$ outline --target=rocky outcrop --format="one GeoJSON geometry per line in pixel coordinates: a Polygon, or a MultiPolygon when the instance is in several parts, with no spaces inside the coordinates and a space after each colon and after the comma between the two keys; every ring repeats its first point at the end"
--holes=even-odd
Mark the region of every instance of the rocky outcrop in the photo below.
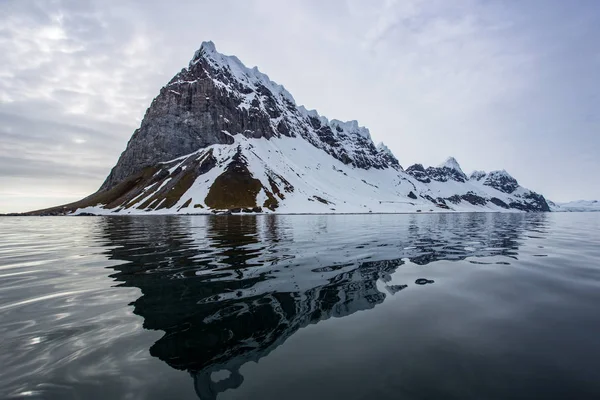
{"type": "Polygon", "coordinates": [[[485,171],[475,171],[470,175],[469,180],[480,181],[484,178],[485,178],[487,174],[486,175],[485,171]]]}
{"type": "Polygon", "coordinates": [[[427,168],[426,172],[429,177],[434,180],[441,182],[446,182],[449,180],[453,180],[459,182],[466,182],[467,178],[454,157],[449,157],[444,163],[437,167],[431,167],[427,168]]]}
{"type": "Polygon", "coordinates": [[[484,182],[484,185],[492,187],[496,189],[505,193],[512,193],[520,187],[516,179],[509,175],[506,171],[502,170],[503,171],[493,171],[488,174],[487,175],[484,182]]]}
{"type": "Polygon", "coordinates": [[[416,164],[409,166],[405,171],[413,177],[420,182],[424,183],[428,183],[432,182],[428,174],[422,164],[416,164]]]}
{"type": "Polygon", "coordinates": [[[379,157],[381,160],[383,165],[389,165],[394,168],[402,170],[402,167],[397,159],[389,148],[382,142],[378,144],[377,149],[379,157]]]}
{"type": "Polygon", "coordinates": [[[452,157],[450,157],[444,163],[437,167],[429,167],[426,169],[420,164],[414,164],[405,171],[421,182],[426,183],[430,183],[432,180],[440,182],[446,182],[450,180],[466,183],[467,178],[456,160],[452,157]]]}
{"type": "Polygon", "coordinates": [[[551,210],[544,197],[541,195],[534,192],[529,191],[519,196],[523,201],[516,200],[508,204],[510,208],[511,208],[523,211],[544,212],[550,212],[551,210]]]}

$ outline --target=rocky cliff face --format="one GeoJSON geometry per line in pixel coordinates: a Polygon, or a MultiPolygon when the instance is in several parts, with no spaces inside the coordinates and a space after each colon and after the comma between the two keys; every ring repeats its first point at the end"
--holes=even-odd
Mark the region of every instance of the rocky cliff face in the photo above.
{"type": "Polygon", "coordinates": [[[188,66],[172,78],[150,105],[139,128],[134,133],[121,157],[102,186],[101,191],[111,189],[123,180],[147,167],[185,155],[215,144],[233,144],[233,134],[240,134],[248,138],[301,137],[345,164],[363,168],[382,168],[398,166],[398,161],[390,154],[382,158],[371,141],[369,131],[355,121],[345,122],[334,120],[330,121],[316,112],[297,107],[293,97],[284,87],[273,82],[256,68],[248,69],[236,57],[220,55],[212,42],[205,42],[195,54],[188,66]]]}
{"type": "Polygon", "coordinates": [[[504,170],[502,171],[493,171],[486,175],[484,185],[486,185],[494,188],[505,193],[512,193],[520,187],[516,179],[511,176],[504,170]]]}
{"type": "Polygon", "coordinates": [[[430,183],[431,179],[422,164],[414,164],[407,168],[406,171],[409,174],[413,177],[420,182],[425,183],[430,183]]]}
{"type": "Polygon", "coordinates": [[[469,179],[453,157],[437,167],[410,166],[405,171],[389,148],[382,143],[375,147],[368,130],[354,121],[331,120],[296,104],[291,94],[282,86],[273,82],[256,68],[246,68],[238,58],[218,53],[213,43],[205,41],[187,66],[173,77],[161,90],[148,109],[140,126],[134,133],[117,163],[98,192],[79,202],[44,211],[50,213],[200,213],[229,211],[238,212],[288,212],[292,213],[462,211],[549,211],[548,205],[542,196],[523,188],[504,171],[473,173],[469,179]]]}
{"type": "Polygon", "coordinates": [[[443,182],[447,182],[448,180],[452,180],[458,182],[466,182],[467,178],[457,161],[453,157],[449,157],[444,163],[437,167],[431,167],[427,168],[426,173],[432,179],[436,181],[443,182]]]}

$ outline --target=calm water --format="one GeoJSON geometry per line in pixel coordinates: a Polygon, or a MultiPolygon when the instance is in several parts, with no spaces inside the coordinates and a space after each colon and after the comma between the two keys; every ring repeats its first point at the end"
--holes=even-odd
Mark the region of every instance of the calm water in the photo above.
{"type": "Polygon", "coordinates": [[[95,399],[532,399],[600,398],[600,213],[523,215],[503,214],[305,216],[127,217],[0,218],[0,398],[95,399]],[[415,284],[419,278],[431,283],[415,284]]]}

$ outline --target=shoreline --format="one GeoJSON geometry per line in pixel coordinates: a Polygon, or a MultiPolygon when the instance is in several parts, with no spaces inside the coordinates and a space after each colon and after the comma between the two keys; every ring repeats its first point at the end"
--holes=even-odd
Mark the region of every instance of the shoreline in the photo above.
{"type": "MultiPolygon", "coordinates": [[[[451,214],[469,214],[473,213],[480,214],[535,214],[558,213],[563,213],[565,212],[548,211],[528,212],[516,210],[514,211],[447,211],[433,212],[429,211],[415,212],[376,212],[360,213],[356,212],[342,213],[167,213],[161,214],[157,213],[147,214],[78,214],[52,215],[33,215],[25,213],[23,214],[0,214],[0,217],[153,217],[176,216],[209,216],[207,217],[217,216],[221,217],[226,216],[260,216],[283,215],[287,216],[302,215],[312,215],[316,216],[323,215],[403,215],[442,214],[446,215],[451,214]]],[[[582,212],[595,212],[593,211],[579,211],[582,212]]]]}

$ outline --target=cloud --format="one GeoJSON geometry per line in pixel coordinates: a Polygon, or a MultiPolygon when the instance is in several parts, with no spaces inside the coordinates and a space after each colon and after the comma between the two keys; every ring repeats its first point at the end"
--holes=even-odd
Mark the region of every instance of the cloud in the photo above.
{"type": "MultiPolygon", "coordinates": [[[[2,185],[2,194],[24,192],[20,188],[32,185],[42,177],[63,193],[69,193],[68,187],[73,187],[73,200],[82,193],[81,186],[89,193],[96,190],[123,149],[128,137],[138,124],[153,95],[162,84],[160,80],[162,61],[154,58],[148,33],[144,26],[128,23],[123,15],[116,15],[99,7],[100,3],[89,1],[49,1],[26,2],[9,1],[0,4],[0,11],[6,11],[0,26],[0,133],[0,177],[12,178],[11,184],[19,187],[2,185]]],[[[17,202],[7,210],[15,211],[23,202],[17,202]]]]}
{"type": "Polygon", "coordinates": [[[0,3],[0,195],[11,200],[0,204],[0,211],[22,210],[23,200],[17,193],[30,193],[44,176],[43,191],[57,193],[72,200],[96,189],[107,175],[158,89],[185,65],[203,40],[213,39],[220,51],[236,55],[249,66],[255,65],[288,88],[298,102],[331,118],[354,119],[369,127],[375,140],[384,140],[405,166],[418,162],[435,165],[450,155],[457,157],[465,170],[506,168],[524,184],[559,201],[577,197],[600,197],[599,189],[587,185],[600,171],[595,149],[600,148],[598,114],[600,81],[596,78],[600,49],[594,38],[598,33],[598,7],[593,2],[570,5],[555,0],[517,3],[476,0],[378,0],[370,2],[354,0],[283,2],[273,0],[235,1],[182,1],[175,4],[157,0],[123,2],[115,0],[8,0],[0,3]]]}

